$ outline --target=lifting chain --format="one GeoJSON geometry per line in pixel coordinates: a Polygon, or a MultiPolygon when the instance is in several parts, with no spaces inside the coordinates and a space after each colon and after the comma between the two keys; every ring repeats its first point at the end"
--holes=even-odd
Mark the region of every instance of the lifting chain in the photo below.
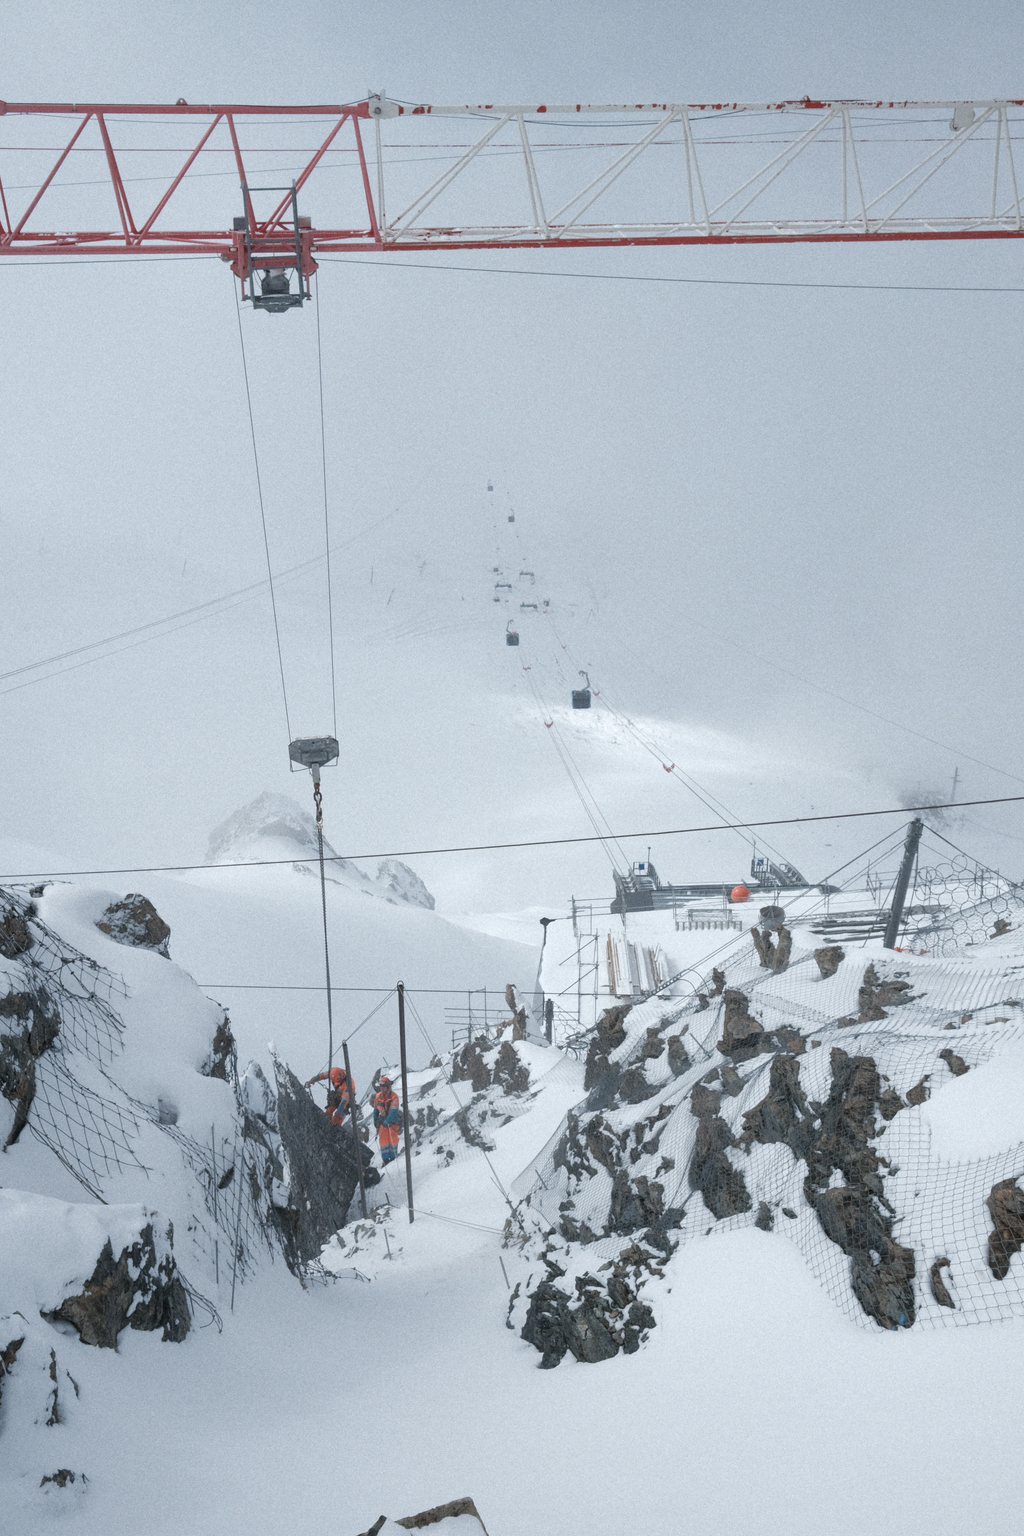
{"type": "Polygon", "coordinates": [[[316,825],[318,832],[322,832],[322,799],[320,783],[318,779],[314,781],[314,798],[316,813],[316,825]]]}

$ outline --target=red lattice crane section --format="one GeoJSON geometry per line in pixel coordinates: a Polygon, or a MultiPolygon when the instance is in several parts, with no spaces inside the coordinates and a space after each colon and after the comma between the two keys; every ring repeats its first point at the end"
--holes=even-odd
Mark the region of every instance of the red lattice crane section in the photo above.
{"type": "Polygon", "coordinates": [[[315,271],[317,253],[948,239],[1020,238],[1024,231],[1015,147],[1024,133],[1024,101],[907,102],[802,100],[776,103],[464,106],[407,105],[372,96],[355,104],[298,106],[0,103],[0,256],[218,254],[244,282],[256,266],[315,271]]]}

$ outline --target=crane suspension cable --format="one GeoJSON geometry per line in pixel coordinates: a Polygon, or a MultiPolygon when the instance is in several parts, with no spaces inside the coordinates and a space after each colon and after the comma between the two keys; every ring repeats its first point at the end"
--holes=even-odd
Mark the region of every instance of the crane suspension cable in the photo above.
{"type": "Polygon", "coordinates": [[[253,453],[263,538],[266,561],[281,685],[288,741],[292,739],[275,592],[258,456],[241,316],[241,307],[235,293],[236,312],[253,453]]]}
{"type": "Polygon", "coordinates": [[[318,278],[314,278],[320,418],[325,542],[330,654],[333,733],[337,737],[337,710],[331,560],[326,452],[324,398],[320,314],[318,278]]]}

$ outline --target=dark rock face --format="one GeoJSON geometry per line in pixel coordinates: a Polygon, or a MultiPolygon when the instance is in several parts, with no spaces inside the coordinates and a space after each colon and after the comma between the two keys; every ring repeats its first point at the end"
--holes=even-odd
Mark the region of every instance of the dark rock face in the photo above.
{"type": "Polygon", "coordinates": [[[673,1076],[681,1076],[691,1067],[691,1061],[684,1044],[682,1034],[668,1036],[667,1043],[667,1062],[673,1076]]]}
{"type": "Polygon", "coordinates": [[[595,1035],[590,1044],[585,1066],[584,1087],[589,1093],[610,1071],[609,1055],[625,1041],[626,1034],[623,1022],[631,1008],[631,1004],[623,1004],[608,1009],[597,1022],[595,1035]]]}
{"type": "Polygon", "coordinates": [[[766,1201],[759,1201],[757,1217],[755,1219],[755,1226],[761,1230],[771,1232],[774,1228],[774,1215],[766,1201]]]}
{"type": "Polygon", "coordinates": [[[720,1095],[698,1084],[691,1093],[691,1111],[698,1119],[697,1135],[688,1173],[690,1188],[701,1193],[705,1206],[718,1219],[751,1210],[752,1202],[742,1173],[733,1167],[726,1155],[726,1149],[738,1145],[724,1119],[719,1115],[720,1095]]]}
{"type": "MultiPolygon", "coordinates": [[[[289,1179],[288,1207],[271,1206],[271,1214],[281,1239],[285,1260],[294,1274],[299,1272],[302,1266],[318,1258],[323,1245],[347,1221],[350,1204],[358,1186],[358,1168],[350,1120],[342,1127],[333,1127],[288,1067],[276,1061],[277,1128],[287,1163],[289,1179]]],[[[366,1186],[376,1184],[381,1178],[366,1144],[359,1142],[366,1186]]]]}
{"type": "MultiPolygon", "coordinates": [[[[7,959],[14,959],[26,952],[33,946],[34,939],[25,916],[13,906],[6,909],[0,917],[0,955],[7,959]]],[[[36,908],[30,905],[27,915],[34,915],[36,908]]]]}
{"type": "MultiPolygon", "coordinates": [[[[581,1304],[572,1309],[569,1295],[550,1282],[542,1282],[532,1295],[521,1337],[542,1352],[540,1367],[546,1369],[556,1366],[568,1351],[578,1362],[595,1363],[618,1354],[620,1342],[614,1337],[611,1300],[591,1277],[585,1276],[576,1282],[581,1304]]],[[[640,1329],[655,1326],[649,1307],[639,1306],[638,1321],[629,1323],[633,1330],[633,1338],[619,1337],[629,1353],[638,1347],[640,1329]]],[[[639,1304],[633,1303],[630,1312],[639,1304]]]]}
{"type": "Polygon", "coordinates": [[[822,979],[827,979],[836,973],[840,965],[845,958],[845,953],[840,945],[820,947],[814,950],[814,958],[817,964],[822,979]]]}
{"type": "Polygon", "coordinates": [[[19,1351],[25,1340],[25,1336],[24,1335],[11,1340],[0,1350],[0,1402],[2,1402],[3,1386],[6,1376],[10,1374],[14,1366],[19,1351]]]}
{"type": "Polygon", "coordinates": [[[892,1236],[893,1211],[884,1195],[878,1155],[870,1143],[876,1134],[874,1114],[882,1086],[872,1057],[851,1057],[836,1047],[831,1052],[832,1087],[805,1155],[809,1171],[805,1181],[805,1196],[815,1210],[824,1231],[851,1259],[851,1285],[862,1307],[884,1329],[912,1326],[916,1316],[913,1280],[916,1270],[913,1251],[897,1243],[892,1236]],[[842,1174],[846,1185],[829,1187],[834,1172],[842,1174]]]}
{"type": "Polygon", "coordinates": [[[954,1076],[962,1076],[970,1069],[962,1057],[954,1053],[952,1049],[948,1048],[939,1052],[939,1056],[947,1065],[954,1076]]]}
{"type": "Polygon", "coordinates": [[[747,1148],[754,1141],[764,1144],[783,1142],[790,1146],[797,1156],[801,1156],[809,1140],[808,1105],[800,1085],[800,1066],[795,1056],[777,1055],[772,1061],[769,1080],[769,1092],[761,1102],[745,1114],[739,1144],[747,1148]]]}
{"type": "Polygon", "coordinates": [[[619,1080],[617,1092],[620,1098],[626,1103],[634,1105],[644,1102],[652,1096],[655,1091],[647,1082],[642,1062],[627,1069],[619,1080]]]}
{"type": "Polygon", "coordinates": [[[664,1188],[662,1184],[641,1175],[632,1181],[624,1168],[614,1174],[609,1215],[605,1232],[627,1235],[652,1226],[664,1214],[664,1188]]]}
{"type": "Polygon", "coordinates": [[[237,1056],[235,1042],[226,1012],[223,1019],[218,1026],[213,1039],[209,1061],[204,1072],[208,1077],[225,1081],[233,1081],[236,1075],[237,1056]]]}
{"type": "Polygon", "coordinates": [[[730,1056],[737,1062],[752,1058],[771,1043],[765,1036],[763,1026],[749,1015],[749,1000],[745,994],[735,989],[726,989],[723,994],[725,1007],[722,1039],[716,1044],[720,1052],[730,1056]]]}
{"type": "Polygon", "coordinates": [[[96,923],[97,928],[120,944],[152,950],[165,958],[169,957],[170,928],[160,917],[152,903],[140,893],[131,893],[118,902],[111,904],[96,923]]]}
{"type": "Polygon", "coordinates": [[[1014,1178],[995,1183],[986,1201],[994,1226],[988,1242],[988,1264],[995,1279],[1004,1280],[1008,1274],[1012,1257],[1024,1246],[1024,1192],[1019,1188],[1014,1178]]]}
{"type": "Polygon", "coordinates": [[[114,1259],[110,1240],[105,1244],[93,1273],[81,1295],[66,1298],[51,1316],[74,1326],[84,1344],[116,1349],[118,1335],[126,1325],[141,1331],[162,1330],[163,1341],[181,1342],[190,1330],[190,1311],[187,1297],[171,1254],[158,1261],[151,1223],[141,1230],[138,1240],[114,1259]]]}
{"type": "Polygon", "coordinates": [[[900,1110],[906,1107],[898,1092],[891,1087],[886,1087],[879,1095],[878,1103],[880,1114],[885,1121],[891,1121],[900,1110]]]}
{"type": "Polygon", "coordinates": [[[530,1081],[529,1069],[510,1042],[504,1040],[499,1048],[492,1079],[494,1085],[498,1086],[508,1095],[521,1096],[529,1091],[530,1081]]]}
{"type": "Polygon", "coordinates": [[[485,1042],[479,1040],[468,1042],[454,1057],[450,1072],[450,1077],[452,1082],[469,1081],[474,1093],[482,1092],[491,1085],[491,1071],[484,1057],[485,1042]]]}
{"type": "Polygon", "coordinates": [[[36,1089],[35,1063],[56,1041],[60,1028],[60,1016],[48,993],[41,986],[31,991],[12,991],[0,1000],[0,1093],[15,1106],[15,1118],[5,1145],[16,1143],[28,1120],[36,1089]]]}

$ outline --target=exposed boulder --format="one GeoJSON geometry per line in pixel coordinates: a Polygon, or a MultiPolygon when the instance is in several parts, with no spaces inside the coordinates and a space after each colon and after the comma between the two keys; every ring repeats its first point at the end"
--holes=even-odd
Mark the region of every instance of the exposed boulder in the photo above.
{"type": "Polygon", "coordinates": [[[583,1288],[581,1305],[571,1309],[569,1295],[548,1281],[540,1284],[532,1295],[521,1335],[525,1341],[534,1345],[542,1354],[540,1367],[546,1369],[556,1366],[569,1351],[579,1362],[594,1363],[614,1356],[619,1348],[606,1319],[611,1302],[595,1287],[583,1288]]]}
{"type": "Polygon", "coordinates": [[[1009,1272],[1011,1259],[1024,1245],[1024,1194],[1013,1177],[999,1182],[994,1185],[986,1201],[994,1226],[988,1242],[988,1264],[995,1279],[1004,1280],[1009,1272]]]}
{"type": "Polygon", "coordinates": [[[40,986],[32,990],[12,991],[0,1000],[0,1092],[14,1107],[14,1119],[5,1144],[10,1146],[16,1143],[28,1120],[36,1089],[36,1062],[58,1039],[61,1020],[55,1004],[44,987],[40,986]]]}
{"type": "Polygon", "coordinates": [[[119,944],[147,949],[169,958],[170,927],[160,917],[151,901],[140,893],[130,893],[120,900],[108,906],[96,924],[98,929],[119,944]]]}
{"type": "Polygon", "coordinates": [[[449,1073],[451,1082],[469,1081],[474,1093],[482,1092],[491,1085],[491,1069],[485,1058],[486,1040],[469,1040],[455,1055],[449,1073]]]}
{"type": "Polygon", "coordinates": [[[670,1070],[674,1076],[681,1076],[691,1067],[691,1061],[684,1044],[682,1033],[667,1037],[667,1062],[670,1070]]]}
{"type": "Polygon", "coordinates": [[[845,953],[841,946],[837,945],[819,947],[814,950],[814,958],[817,964],[822,979],[827,979],[835,974],[845,958],[845,953]]]}
{"type": "Polygon", "coordinates": [[[881,1020],[887,1017],[886,1008],[903,1005],[913,1000],[910,994],[910,983],[900,979],[880,979],[872,962],[866,968],[858,994],[859,1014],[856,1022],[862,1023],[881,1020]]]}
{"type": "Polygon", "coordinates": [[[512,1043],[504,1040],[499,1047],[497,1057],[492,1076],[493,1084],[501,1088],[504,1093],[513,1096],[522,1096],[530,1090],[530,1075],[528,1066],[523,1061],[512,1043]]]}
{"type": "Polygon", "coordinates": [[[65,1298],[50,1316],[74,1326],[84,1344],[116,1349],[118,1335],[126,1326],[143,1331],[162,1331],[163,1341],[181,1342],[190,1330],[190,1310],[187,1295],[175,1266],[170,1229],[158,1252],[151,1222],[141,1229],[138,1240],[124,1249],[115,1260],[109,1238],[81,1294],[65,1298]]]}
{"type": "Polygon", "coordinates": [[[939,1052],[939,1056],[947,1065],[954,1076],[962,1076],[968,1072],[969,1067],[962,1057],[955,1053],[949,1047],[939,1052]]]}
{"type": "Polygon", "coordinates": [[[948,1257],[939,1257],[933,1263],[930,1270],[930,1284],[933,1297],[938,1304],[951,1309],[955,1309],[955,1303],[942,1277],[941,1272],[943,1268],[950,1269],[950,1262],[948,1257]]]}
{"type": "Polygon", "coordinates": [[[756,1056],[761,1049],[772,1044],[765,1037],[763,1026],[749,1014],[749,999],[744,993],[735,989],[726,989],[723,994],[724,1006],[723,1037],[717,1044],[719,1051],[732,1057],[734,1061],[744,1061],[756,1056]]]}

